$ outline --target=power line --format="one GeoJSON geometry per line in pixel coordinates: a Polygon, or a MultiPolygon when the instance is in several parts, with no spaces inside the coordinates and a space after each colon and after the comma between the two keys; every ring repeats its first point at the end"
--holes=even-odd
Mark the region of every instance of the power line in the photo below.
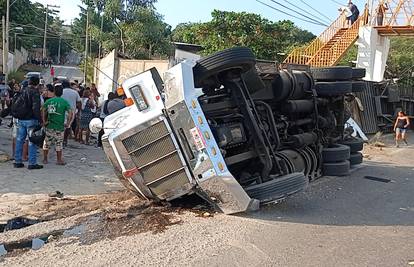
{"type": "Polygon", "coordinates": [[[300,0],[300,1],[311,9],[315,11],[317,13],[330,21],[332,21],[332,19],[328,17],[321,12],[314,8],[303,0],[300,0]]]}
{"type": "Polygon", "coordinates": [[[334,0],[329,0],[332,2],[341,6],[344,6],[344,4],[334,0]]]}
{"type": "MultiPolygon", "coordinates": [[[[42,37],[44,36],[40,35],[29,34],[21,33],[16,34],[20,36],[35,37],[40,37],[44,38],[42,37]]],[[[60,37],[47,37],[50,39],[57,39],[68,40],[72,40],[75,38],[69,37],[70,38],[60,37]]]]}
{"type": "MultiPolygon", "coordinates": [[[[305,9],[302,8],[294,4],[287,0],[285,0],[285,2],[294,7],[307,14],[313,17],[314,17],[316,16],[305,9]]],[[[325,21],[327,20],[322,20],[322,18],[319,18],[321,22],[326,23],[331,23],[331,20],[325,21]]]]}
{"type": "Polygon", "coordinates": [[[284,11],[270,5],[259,0],[254,0],[257,2],[281,13],[286,15],[297,19],[308,23],[314,24],[320,26],[326,26],[326,25],[319,23],[317,23],[313,21],[304,19],[296,16],[284,11]]]}
{"type": "MultiPolygon", "coordinates": [[[[15,26],[26,27],[30,27],[41,31],[44,32],[44,29],[37,27],[32,24],[24,24],[14,23],[10,23],[13,24],[15,26]]],[[[75,37],[84,38],[86,37],[84,36],[78,36],[72,33],[64,33],[63,35],[71,36],[75,38],[75,37]]],[[[49,31],[48,30],[48,35],[51,35],[55,37],[59,37],[61,36],[55,33],[53,33],[49,31]]],[[[47,38],[51,38],[50,36],[47,38]]]]}
{"type": "Polygon", "coordinates": [[[301,16],[311,20],[315,22],[320,24],[321,25],[328,27],[330,25],[325,24],[325,23],[320,21],[313,18],[300,13],[293,9],[289,7],[274,0],[270,0],[270,1],[291,11],[301,16]]]}

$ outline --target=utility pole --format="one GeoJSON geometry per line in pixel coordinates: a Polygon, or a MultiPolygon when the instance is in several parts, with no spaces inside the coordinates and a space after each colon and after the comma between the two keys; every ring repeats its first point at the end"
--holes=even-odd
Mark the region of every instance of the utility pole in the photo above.
{"type": "Polygon", "coordinates": [[[8,42],[9,34],[9,20],[10,4],[9,0],[7,0],[6,3],[6,16],[5,21],[3,25],[5,25],[5,30],[3,36],[4,40],[3,41],[3,72],[5,76],[4,80],[6,85],[8,81],[8,56],[9,46],[8,42]]]}
{"type": "Polygon", "coordinates": [[[101,23],[100,28],[101,40],[99,41],[98,54],[98,58],[102,57],[101,56],[102,39],[103,28],[103,25],[104,17],[102,12],[101,17],[101,23]]]}
{"type": "Polygon", "coordinates": [[[2,38],[3,58],[3,69],[2,71],[5,75],[7,72],[7,64],[8,56],[7,58],[6,40],[6,20],[4,16],[2,16],[2,38]]]}
{"type": "Polygon", "coordinates": [[[48,9],[49,5],[46,5],[45,20],[44,36],[43,45],[42,58],[42,62],[46,57],[46,46],[47,34],[47,30],[48,14],[48,9]]]}
{"type": "Polygon", "coordinates": [[[48,15],[49,7],[54,8],[60,8],[60,6],[52,5],[48,5],[48,4],[46,5],[45,20],[44,36],[43,45],[43,49],[42,56],[44,60],[46,57],[46,49],[47,35],[47,31],[48,15]]]}
{"type": "Polygon", "coordinates": [[[58,50],[58,64],[60,64],[60,60],[61,50],[61,42],[62,36],[61,33],[59,37],[58,50]]]}
{"type": "Polygon", "coordinates": [[[85,43],[84,60],[84,83],[86,86],[87,70],[87,65],[88,59],[87,61],[88,51],[88,37],[89,19],[89,1],[87,2],[86,15],[86,27],[85,32],[86,30],[85,39],[85,43]]]}

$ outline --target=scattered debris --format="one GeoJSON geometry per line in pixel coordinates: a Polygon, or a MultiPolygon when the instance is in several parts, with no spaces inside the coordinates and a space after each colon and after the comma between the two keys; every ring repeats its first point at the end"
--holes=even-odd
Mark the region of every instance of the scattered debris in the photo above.
{"type": "Polygon", "coordinates": [[[55,191],[55,192],[49,194],[48,196],[51,197],[59,198],[63,198],[64,194],[63,193],[59,191],[55,191]]]}
{"type": "Polygon", "coordinates": [[[364,178],[369,180],[381,182],[386,183],[388,183],[392,181],[391,179],[377,177],[371,176],[364,176],[364,178]]]}
{"type": "Polygon", "coordinates": [[[8,154],[3,151],[0,151],[0,162],[7,162],[11,160],[11,158],[8,154]]]}
{"type": "Polygon", "coordinates": [[[23,228],[39,223],[41,221],[34,219],[32,219],[24,217],[18,217],[8,220],[3,230],[4,232],[23,228]]]}
{"type": "Polygon", "coordinates": [[[371,146],[382,148],[386,147],[386,144],[382,142],[378,141],[375,142],[370,144],[373,145],[371,146]]]}
{"type": "Polygon", "coordinates": [[[204,212],[202,215],[202,217],[212,217],[212,214],[208,212],[204,212]]]}

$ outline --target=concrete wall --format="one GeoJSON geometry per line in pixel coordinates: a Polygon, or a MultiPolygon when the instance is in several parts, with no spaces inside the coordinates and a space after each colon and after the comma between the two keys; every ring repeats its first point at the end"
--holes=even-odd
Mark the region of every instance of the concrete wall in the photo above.
{"type": "Polygon", "coordinates": [[[102,103],[104,99],[106,99],[109,92],[113,92],[117,86],[113,81],[115,74],[115,68],[116,64],[115,51],[113,51],[105,57],[99,60],[97,60],[98,64],[97,65],[99,69],[95,69],[95,77],[94,81],[101,95],[99,103],[102,103]]]}
{"type": "MultiPolygon", "coordinates": [[[[24,64],[27,63],[28,53],[28,51],[23,48],[20,49],[22,50],[16,50],[15,53],[8,52],[8,72],[14,71],[24,64]]],[[[0,56],[0,69],[2,73],[3,71],[3,58],[4,57],[0,56]]],[[[3,53],[3,51],[1,48],[0,50],[0,55],[4,54],[3,53]]]]}
{"type": "Polygon", "coordinates": [[[357,43],[358,47],[357,67],[366,68],[366,75],[365,80],[370,81],[377,82],[381,82],[383,79],[387,61],[390,47],[390,41],[388,37],[384,37],[379,35],[377,30],[372,27],[361,27],[359,31],[359,38],[357,43]]]}
{"type": "Polygon", "coordinates": [[[102,59],[97,59],[95,64],[97,65],[99,69],[95,68],[94,75],[94,81],[101,95],[100,102],[101,104],[107,97],[108,93],[116,90],[118,85],[120,85],[127,79],[154,67],[157,69],[161,76],[165,73],[169,66],[169,60],[133,60],[121,59],[116,56],[116,52],[114,50],[102,59]]]}
{"type": "Polygon", "coordinates": [[[117,80],[120,85],[127,79],[154,67],[157,69],[162,78],[164,74],[168,69],[169,65],[169,60],[131,60],[119,59],[119,66],[117,80]]]}

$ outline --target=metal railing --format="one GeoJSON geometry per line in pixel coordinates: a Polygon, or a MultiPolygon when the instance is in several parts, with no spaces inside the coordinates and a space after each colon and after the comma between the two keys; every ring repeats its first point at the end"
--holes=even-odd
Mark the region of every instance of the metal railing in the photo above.
{"type": "Polygon", "coordinates": [[[317,67],[328,66],[332,66],[337,64],[338,62],[351,46],[357,40],[359,33],[359,29],[361,25],[365,24],[366,20],[365,14],[359,17],[340,37],[332,46],[326,49],[322,47],[308,62],[309,65],[317,67]]]}
{"type": "Polygon", "coordinates": [[[318,37],[311,42],[310,44],[305,47],[300,47],[293,50],[284,61],[284,63],[299,64],[307,64],[318,51],[327,43],[338,33],[340,29],[344,28],[345,18],[345,12],[342,12],[338,18],[318,37]]]}

